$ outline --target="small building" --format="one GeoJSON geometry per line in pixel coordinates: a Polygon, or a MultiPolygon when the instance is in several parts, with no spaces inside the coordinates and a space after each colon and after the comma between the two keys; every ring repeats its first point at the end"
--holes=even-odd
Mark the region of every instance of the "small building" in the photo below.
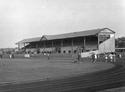
{"type": "Polygon", "coordinates": [[[100,29],[87,30],[85,31],[75,32],[62,34],[52,35],[44,35],[40,37],[25,39],[20,41],[15,44],[17,44],[19,49],[25,49],[25,51],[36,52],[43,53],[47,52],[56,53],[70,53],[68,54],[80,52],[81,53],[92,51],[97,51],[99,53],[103,53],[114,52],[115,50],[115,32],[112,30],[108,28],[102,28],[100,29]]]}

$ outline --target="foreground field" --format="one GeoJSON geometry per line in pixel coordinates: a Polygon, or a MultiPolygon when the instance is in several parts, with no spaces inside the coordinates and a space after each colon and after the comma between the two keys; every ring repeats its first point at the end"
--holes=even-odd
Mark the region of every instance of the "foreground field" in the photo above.
{"type": "Polygon", "coordinates": [[[102,91],[99,92],[125,92],[125,87],[120,87],[118,88],[109,89],[102,91]]]}
{"type": "Polygon", "coordinates": [[[111,68],[113,67],[113,64],[101,62],[94,63],[90,62],[72,63],[71,62],[73,61],[69,60],[55,60],[39,59],[35,59],[31,58],[33,59],[1,59],[0,62],[0,84],[11,82],[18,83],[25,82],[29,82],[43,80],[50,80],[62,78],[76,76],[97,71],[99,71],[111,68]]]}

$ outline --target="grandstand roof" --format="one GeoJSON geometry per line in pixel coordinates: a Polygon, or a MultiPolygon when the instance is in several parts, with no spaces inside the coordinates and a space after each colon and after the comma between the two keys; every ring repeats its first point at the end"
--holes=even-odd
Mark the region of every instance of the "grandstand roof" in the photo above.
{"type": "Polygon", "coordinates": [[[107,28],[103,28],[101,29],[97,29],[84,31],[76,32],[68,33],[56,35],[43,35],[42,39],[43,38],[45,38],[40,40],[48,40],[61,39],[70,38],[77,37],[86,36],[95,35],[101,31],[107,29],[114,33],[115,32],[107,28]]]}
{"type": "Polygon", "coordinates": [[[43,35],[42,37],[38,37],[34,38],[25,39],[17,43],[23,43],[34,42],[46,40],[50,40],[61,39],[70,38],[79,37],[86,36],[95,35],[99,33],[101,31],[105,30],[105,29],[109,30],[114,33],[115,33],[115,32],[108,28],[103,28],[99,29],[96,29],[84,31],[76,32],[68,33],[56,35],[43,35]]]}
{"type": "Polygon", "coordinates": [[[18,43],[25,43],[32,42],[36,42],[41,40],[41,37],[36,37],[34,38],[30,38],[19,41],[18,43]]]}

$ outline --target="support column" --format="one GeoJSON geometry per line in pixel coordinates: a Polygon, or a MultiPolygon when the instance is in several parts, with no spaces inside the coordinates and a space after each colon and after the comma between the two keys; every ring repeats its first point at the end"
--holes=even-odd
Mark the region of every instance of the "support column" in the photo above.
{"type": "Polygon", "coordinates": [[[52,48],[53,46],[53,40],[52,42],[52,48]]]}
{"type": "MultiPolygon", "coordinates": [[[[64,46],[63,45],[63,40],[61,40],[61,48],[64,46]]],[[[61,50],[61,54],[62,52],[62,48],[61,50]]]]}
{"type": "Polygon", "coordinates": [[[63,47],[63,40],[61,40],[61,47],[63,47]]]}
{"type": "Polygon", "coordinates": [[[36,49],[38,49],[38,44],[36,44],[36,49]]]}
{"type": "Polygon", "coordinates": [[[84,37],[84,50],[86,50],[86,37],[84,37]]]}
{"type": "Polygon", "coordinates": [[[40,44],[41,46],[41,50],[42,48],[41,52],[43,52],[44,46],[44,44],[42,40],[40,44]]]}
{"type": "Polygon", "coordinates": [[[45,45],[46,47],[45,42],[44,40],[44,42],[44,50],[42,51],[45,51],[45,45]]]}
{"type": "Polygon", "coordinates": [[[54,49],[53,41],[52,42],[52,54],[54,49]]]}
{"type": "Polygon", "coordinates": [[[99,34],[97,34],[98,39],[97,37],[98,40],[98,43],[97,46],[98,44],[97,48],[99,51],[99,45],[100,39],[99,38],[99,34]]]}
{"type": "Polygon", "coordinates": [[[72,45],[72,55],[73,53],[73,46],[74,48],[73,38],[71,43],[72,45]]]}

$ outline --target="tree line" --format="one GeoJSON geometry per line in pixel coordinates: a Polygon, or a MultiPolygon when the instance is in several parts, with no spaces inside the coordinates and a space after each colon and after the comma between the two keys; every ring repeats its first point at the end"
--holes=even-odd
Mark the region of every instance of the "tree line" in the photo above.
{"type": "Polygon", "coordinates": [[[119,37],[121,38],[116,38],[115,40],[115,44],[116,48],[125,48],[125,37],[119,37]]]}

